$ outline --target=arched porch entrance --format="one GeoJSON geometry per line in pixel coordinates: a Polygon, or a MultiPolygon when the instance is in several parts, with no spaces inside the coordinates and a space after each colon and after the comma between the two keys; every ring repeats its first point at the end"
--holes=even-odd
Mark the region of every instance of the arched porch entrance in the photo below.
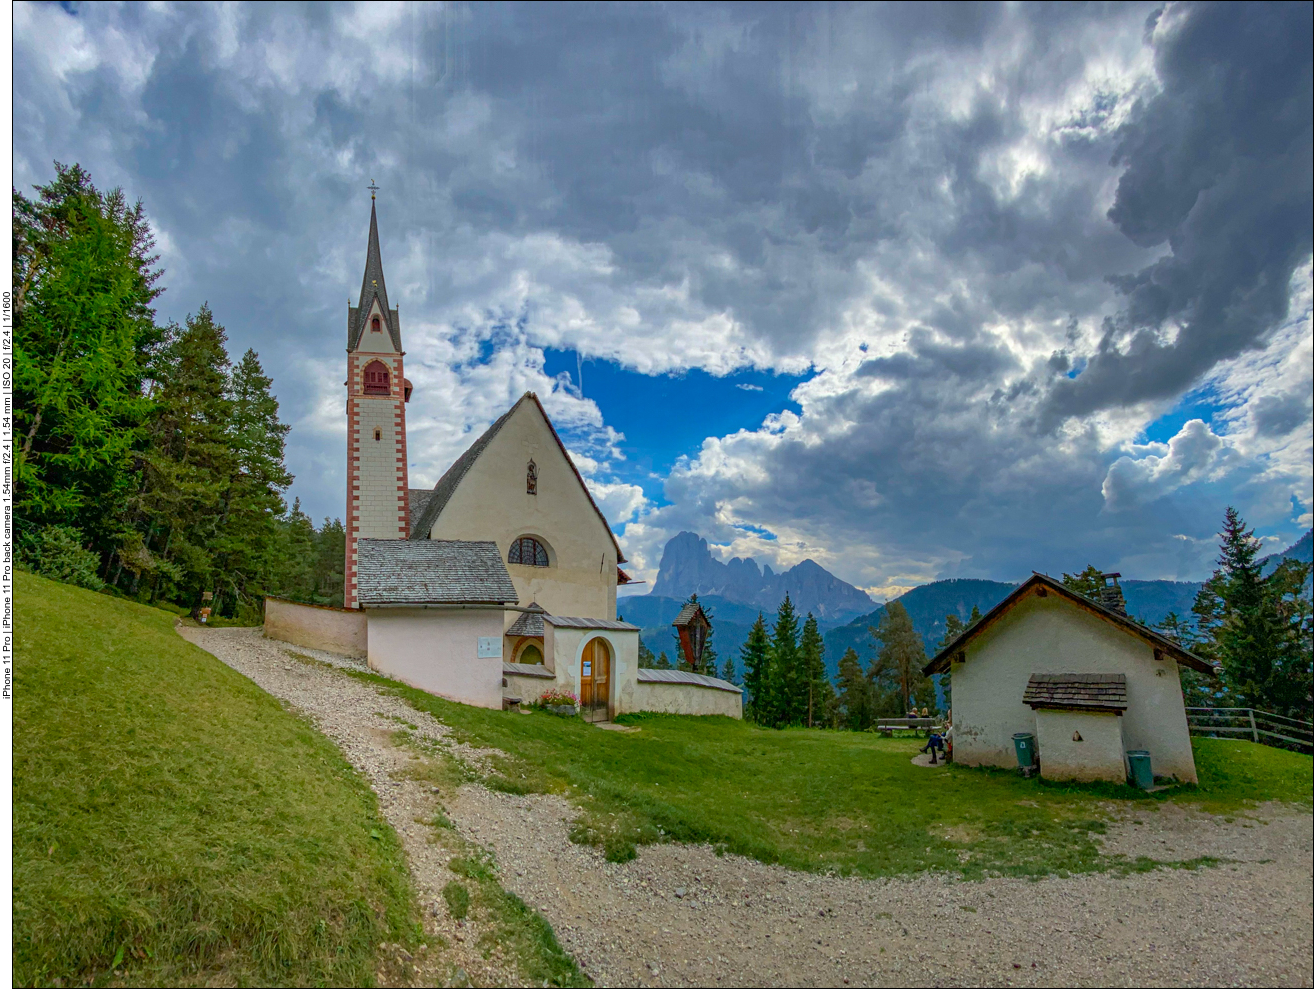
{"type": "Polygon", "coordinates": [[[581,659],[580,694],[581,715],[586,721],[595,722],[609,721],[611,716],[611,674],[612,660],[610,648],[605,639],[597,637],[585,644],[581,659]]]}

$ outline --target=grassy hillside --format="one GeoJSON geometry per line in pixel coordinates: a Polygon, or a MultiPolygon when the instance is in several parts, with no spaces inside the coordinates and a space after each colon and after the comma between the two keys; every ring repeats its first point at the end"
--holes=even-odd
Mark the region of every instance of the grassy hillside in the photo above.
{"type": "Polygon", "coordinates": [[[1202,786],[1149,797],[1128,787],[1055,785],[1009,772],[950,767],[932,771],[909,763],[920,742],[858,733],[805,730],[773,731],[730,719],[645,715],[622,718],[640,731],[620,734],[541,712],[528,716],[466,707],[366,674],[359,675],[396,690],[416,708],[433,713],[468,740],[509,754],[488,784],[512,792],[570,789],[584,806],[575,839],[603,845],[614,859],[629,857],[635,844],[665,839],[708,842],[720,848],[801,869],[878,876],[932,869],[1028,875],[1147,865],[1102,858],[1096,841],[1112,799],[1154,804],[1165,799],[1210,803],[1214,808],[1238,808],[1245,800],[1284,800],[1311,806],[1311,758],[1247,743],[1202,739],[1196,741],[1202,786]]]}
{"type": "Polygon", "coordinates": [[[397,837],[381,820],[373,794],[328,741],[243,677],[175,635],[171,614],[19,573],[17,583],[13,756],[13,974],[16,985],[106,983],[115,968],[126,985],[365,985],[373,980],[375,947],[382,941],[413,942],[416,932],[413,896],[397,837]]]}

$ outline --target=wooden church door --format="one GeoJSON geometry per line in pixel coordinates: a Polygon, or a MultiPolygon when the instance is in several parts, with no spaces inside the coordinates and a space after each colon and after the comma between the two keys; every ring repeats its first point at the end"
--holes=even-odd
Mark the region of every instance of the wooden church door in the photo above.
{"type": "Polygon", "coordinates": [[[592,722],[609,721],[610,677],[610,657],[606,642],[600,638],[595,638],[586,645],[581,658],[581,687],[580,694],[581,714],[585,720],[592,722]]]}

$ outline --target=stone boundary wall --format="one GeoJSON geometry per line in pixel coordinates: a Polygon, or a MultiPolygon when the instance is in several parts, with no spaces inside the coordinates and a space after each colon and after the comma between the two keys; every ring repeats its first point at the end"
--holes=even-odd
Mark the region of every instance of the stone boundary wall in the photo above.
{"type": "Polygon", "coordinates": [[[697,684],[643,680],[637,680],[628,710],[689,715],[721,715],[742,720],[742,696],[741,692],[697,684]]]}
{"type": "Polygon", "coordinates": [[[364,658],[367,654],[367,621],[365,612],[299,603],[268,596],[265,600],[264,635],[269,638],[354,658],[364,658]]]}

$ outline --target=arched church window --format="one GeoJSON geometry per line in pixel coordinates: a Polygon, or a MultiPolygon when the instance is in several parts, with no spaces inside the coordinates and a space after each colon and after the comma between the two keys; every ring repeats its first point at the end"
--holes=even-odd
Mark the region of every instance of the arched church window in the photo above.
{"type": "Polygon", "coordinates": [[[517,658],[517,663],[536,665],[543,664],[544,661],[542,652],[538,646],[534,644],[530,644],[525,647],[517,658]]]}
{"type": "Polygon", "coordinates": [[[381,321],[378,315],[372,317],[371,322],[371,331],[377,332],[381,330],[381,321]]]}
{"type": "Polygon", "coordinates": [[[376,361],[369,364],[365,369],[363,378],[364,392],[368,395],[386,395],[390,394],[388,369],[383,363],[376,361]]]}
{"type": "Polygon", "coordinates": [[[537,540],[531,537],[521,537],[512,542],[508,558],[509,563],[528,566],[549,567],[549,559],[545,547],[537,540]]]}
{"type": "Polygon", "coordinates": [[[537,468],[535,462],[531,459],[528,463],[526,477],[526,490],[529,495],[537,495],[537,468]]]}

